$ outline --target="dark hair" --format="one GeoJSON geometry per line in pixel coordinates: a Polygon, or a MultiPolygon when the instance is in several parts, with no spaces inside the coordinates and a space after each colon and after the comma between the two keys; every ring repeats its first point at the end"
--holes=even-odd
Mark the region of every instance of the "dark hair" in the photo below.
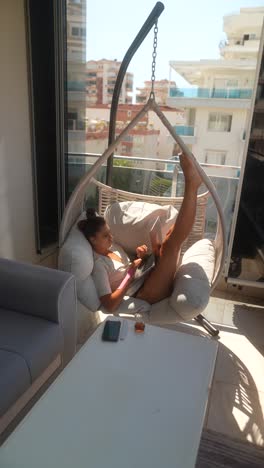
{"type": "Polygon", "coordinates": [[[86,218],[88,219],[81,220],[78,222],[78,226],[79,230],[83,233],[85,237],[89,240],[89,238],[95,236],[98,231],[106,224],[105,219],[102,217],[97,215],[95,210],[92,208],[88,208],[86,211],[86,218]]]}

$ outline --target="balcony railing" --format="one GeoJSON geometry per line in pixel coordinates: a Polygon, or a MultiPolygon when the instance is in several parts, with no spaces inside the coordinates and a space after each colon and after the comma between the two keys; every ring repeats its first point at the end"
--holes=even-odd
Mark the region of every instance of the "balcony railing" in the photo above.
{"type": "Polygon", "coordinates": [[[215,98],[238,99],[250,99],[252,96],[252,88],[246,88],[245,89],[239,88],[225,88],[221,89],[199,88],[170,88],[169,93],[169,97],[174,98],[215,98]]]}
{"type": "Polygon", "coordinates": [[[178,126],[174,126],[174,128],[176,132],[176,134],[183,136],[194,136],[194,128],[193,126],[177,125],[178,126]]]}
{"type": "MultiPolygon", "coordinates": [[[[184,190],[184,178],[178,161],[158,159],[154,158],[130,157],[114,155],[113,178],[113,187],[136,193],[149,195],[168,196],[183,196],[184,190]]],[[[225,216],[227,231],[229,237],[240,171],[240,168],[236,166],[224,166],[212,164],[200,164],[208,175],[209,175],[215,186],[221,201],[225,216]]],[[[96,154],[91,154],[69,153],[68,158],[69,190],[71,193],[80,179],[100,156],[96,154]]],[[[217,223],[217,210],[210,196],[207,208],[205,228],[206,234],[209,238],[215,234],[217,223]]],[[[87,192],[87,205],[96,208],[98,200],[95,186],[91,184],[87,192]]],[[[105,183],[106,177],[106,164],[104,164],[97,173],[97,180],[105,183]]],[[[201,186],[200,191],[204,192],[205,188],[201,186]]]]}

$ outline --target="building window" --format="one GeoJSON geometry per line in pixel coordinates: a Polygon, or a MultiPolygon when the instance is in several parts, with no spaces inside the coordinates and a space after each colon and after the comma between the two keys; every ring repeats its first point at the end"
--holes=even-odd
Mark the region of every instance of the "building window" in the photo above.
{"type": "Polygon", "coordinates": [[[214,150],[206,150],[205,153],[205,163],[210,164],[225,165],[226,161],[226,154],[228,154],[224,151],[214,150]]]}
{"type": "Polygon", "coordinates": [[[79,28],[77,27],[72,27],[72,36],[79,36],[79,28]]]}
{"type": "Polygon", "coordinates": [[[238,87],[238,80],[232,79],[228,79],[226,82],[226,86],[229,87],[233,87],[231,88],[238,87]]]}
{"type": "Polygon", "coordinates": [[[73,26],[71,32],[72,32],[72,36],[85,38],[86,36],[86,28],[79,27],[73,26]]]}
{"type": "Polygon", "coordinates": [[[220,113],[211,113],[209,114],[208,125],[208,131],[223,132],[230,132],[231,130],[232,119],[232,115],[220,113]]]}

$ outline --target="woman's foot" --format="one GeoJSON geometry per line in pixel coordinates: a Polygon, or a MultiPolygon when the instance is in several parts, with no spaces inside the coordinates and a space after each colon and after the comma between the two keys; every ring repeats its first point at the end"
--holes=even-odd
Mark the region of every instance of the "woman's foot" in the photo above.
{"type": "Polygon", "coordinates": [[[195,166],[193,161],[182,153],[178,156],[180,157],[180,161],[181,167],[183,171],[185,179],[185,184],[191,185],[193,187],[197,189],[201,185],[202,181],[202,180],[195,166]]]}

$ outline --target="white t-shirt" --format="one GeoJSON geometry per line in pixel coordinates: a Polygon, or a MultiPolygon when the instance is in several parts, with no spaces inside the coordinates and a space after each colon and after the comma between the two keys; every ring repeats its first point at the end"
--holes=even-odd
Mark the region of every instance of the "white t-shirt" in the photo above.
{"type": "Polygon", "coordinates": [[[114,253],[121,258],[122,262],[116,260],[103,255],[98,254],[94,251],[94,266],[92,274],[99,297],[112,293],[120,284],[126,275],[129,265],[130,260],[126,253],[119,248],[113,244],[111,250],[114,253]]]}
{"type": "MultiPolygon", "coordinates": [[[[125,277],[128,269],[130,265],[130,260],[128,256],[124,250],[116,244],[112,244],[111,251],[121,258],[122,263],[117,260],[98,254],[94,251],[94,266],[92,274],[96,288],[99,298],[105,295],[110,294],[115,291],[125,277]]],[[[126,293],[126,295],[132,295],[143,284],[144,280],[140,278],[140,280],[135,280],[135,285],[133,282],[130,287],[126,293]]]]}

